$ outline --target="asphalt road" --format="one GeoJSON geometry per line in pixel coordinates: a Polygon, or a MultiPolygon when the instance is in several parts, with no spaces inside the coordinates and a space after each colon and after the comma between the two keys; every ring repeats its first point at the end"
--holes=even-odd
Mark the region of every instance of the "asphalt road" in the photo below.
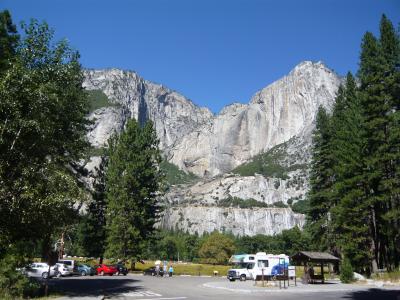
{"type": "Polygon", "coordinates": [[[253,281],[241,282],[230,282],[223,278],[197,277],[185,277],[175,276],[171,278],[161,278],[137,275],[129,275],[127,276],[108,276],[78,277],[55,279],[51,279],[51,289],[59,291],[65,295],[62,299],[115,299],[138,300],[180,300],[186,299],[190,300],[221,299],[235,300],[240,299],[265,299],[284,300],[288,299],[303,300],[331,300],[335,299],[358,300],[400,300],[400,287],[390,288],[373,288],[369,286],[353,285],[345,285],[338,283],[331,284],[290,287],[286,289],[280,289],[276,287],[263,288],[254,286],[253,281]]]}

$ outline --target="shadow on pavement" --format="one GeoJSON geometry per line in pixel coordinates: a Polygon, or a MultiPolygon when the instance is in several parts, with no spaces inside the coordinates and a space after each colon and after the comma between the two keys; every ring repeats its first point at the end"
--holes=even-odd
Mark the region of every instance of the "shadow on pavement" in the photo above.
{"type": "Polygon", "coordinates": [[[363,300],[400,300],[400,290],[391,290],[373,289],[369,289],[367,290],[359,291],[355,291],[345,295],[342,299],[363,300]]]}
{"type": "Polygon", "coordinates": [[[77,278],[71,278],[53,279],[49,284],[51,291],[59,292],[66,296],[75,297],[79,297],[100,296],[104,295],[111,296],[141,290],[143,287],[137,284],[141,281],[125,277],[123,278],[112,278],[90,277],[81,277],[77,278]]]}

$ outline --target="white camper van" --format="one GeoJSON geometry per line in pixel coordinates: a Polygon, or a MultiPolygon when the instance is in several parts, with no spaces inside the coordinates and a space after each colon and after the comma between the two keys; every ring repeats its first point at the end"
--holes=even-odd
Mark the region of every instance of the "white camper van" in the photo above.
{"type": "Polygon", "coordinates": [[[289,257],[284,254],[274,255],[276,254],[267,254],[264,252],[259,252],[254,255],[244,255],[242,261],[237,264],[231,269],[228,272],[227,277],[230,281],[234,281],[237,279],[243,280],[250,279],[255,279],[259,276],[273,277],[274,276],[283,274],[288,267],[289,263],[289,257]]]}
{"type": "Polygon", "coordinates": [[[235,281],[237,279],[244,281],[247,279],[251,279],[252,275],[250,271],[253,269],[255,261],[255,256],[257,256],[253,254],[249,255],[245,254],[246,255],[238,255],[233,257],[232,261],[234,264],[232,267],[232,269],[228,270],[227,278],[231,281],[235,281]]]}

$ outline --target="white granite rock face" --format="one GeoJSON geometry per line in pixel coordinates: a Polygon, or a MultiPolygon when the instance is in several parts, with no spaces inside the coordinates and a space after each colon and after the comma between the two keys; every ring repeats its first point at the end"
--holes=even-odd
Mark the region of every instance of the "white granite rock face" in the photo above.
{"type": "Polygon", "coordinates": [[[236,235],[242,236],[246,235],[251,236],[258,234],[272,235],[280,233],[283,230],[292,228],[296,226],[302,228],[305,221],[304,215],[293,213],[290,209],[284,208],[257,208],[249,209],[227,208],[197,206],[181,206],[168,209],[161,220],[159,226],[170,229],[187,231],[192,234],[196,233],[201,234],[205,232],[211,232],[215,230],[230,232],[236,235]]]}
{"type": "Polygon", "coordinates": [[[104,146],[110,135],[115,131],[119,132],[124,126],[126,122],[129,118],[136,118],[141,124],[150,119],[154,122],[155,128],[160,141],[160,148],[166,151],[171,147],[181,138],[213,118],[213,114],[206,108],[199,108],[183,96],[163,86],[144,80],[135,73],[116,69],[110,69],[106,70],[89,70],[85,72],[85,80],[83,86],[89,90],[100,90],[104,92],[112,102],[119,104],[119,108],[102,108],[92,113],[91,117],[97,120],[95,125],[89,134],[88,137],[93,146],[98,147],[104,146]]]}
{"type": "MultiPolygon", "coordinates": [[[[164,198],[171,205],[203,205],[208,206],[212,205],[217,206],[219,201],[224,199],[237,197],[244,200],[251,199],[270,205],[272,205],[277,202],[287,203],[289,199],[296,199],[304,197],[304,188],[300,189],[294,186],[288,184],[291,178],[285,180],[278,178],[266,178],[260,175],[243,177],[235,175],[227,175],[213,179],[200,181],[193,185],[179,186],[173,186],[164,198]]],[[[297,172],[293,172],[288,174],[293,176],[297,172]]]]}
{"type": "MultiPolygon", "coordinates": [[[[307,178],[308,174],[304,168],[290,171],[287,179],[267,178],[260,175],[244,177],[226,175],[229,171],[260,153],[265,152],[277,145],[286,154],[279,163],[287,168],[296,164],[307,165],[310,161],[311,137],[317,111],[320,105],[331,111],[340,81],[338,76],[321,63],[303,62],[297,66],[286,76],[256,93],[248,104],[233,104],[226,107],[215,117],[208,109],[198,107],[185,97],[163,86],[146,81],[133,72],[123,71],[115,69],[86,71],[84,87],[90,90],[102,90],[116,106],[97,109],[89,117],[93,122],[87,138],[94,147],[103,147],[112,133],[122,131],[129,118],[136,118],[141,124],[149,119],[153,121],[160,141],[160,146],[168,160],[186,171],[190,171],[204,179],[194,184],[172,187],[163,200],[169,205],[158,225],[164,228],[179,229],[186,231],[202,233],[215,230],[228,231],[238,235],[274,234],[296,226],[302,227],[304,223],[304,215],[293,213],[289,208],[255,208],[247,209],[219,207],[218,202],[229,197],[252,199],[269,204],[280,202],[287,203],[289,199],[296,201],[303,198],[308,188],[307,178]]],[[[94,171],[99,160],[94,158],[84,167],[92,178],[88,178],[87,183],[93,182],[94,171]]]]}
{"type": "Polygon", "coordinates": [[[321,63],[304,62],[300,64],[285,77],[268,86],[255,94],[248,105],[234,104],[226,107],[212,122],[185,136],[172,150],[171,161],[183,169],[187,170],[201,176],[215,176],[229,171],[248,160],[249,158],[304,132],[310,132],[309,128],[313,128],[317,110],[320,105],[330,110],[334,102],[335,95],[340,83],[340,78],[321,63]]]}

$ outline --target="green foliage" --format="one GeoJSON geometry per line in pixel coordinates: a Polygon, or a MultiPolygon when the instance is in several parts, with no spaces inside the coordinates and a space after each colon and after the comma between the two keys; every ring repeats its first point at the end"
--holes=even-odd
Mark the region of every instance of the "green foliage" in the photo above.
{"type": "Polygon", "coordinates": [[[228,260],[235,251],[235,246],[233,240],[227,236],[215,231],[207,238],[201,246],[199,250],[199,256],[204,263],[221,264],[227,263],[228,260]]]}
{"type": "Polygon", "coordinates": [[[166,259],[190,261],[196,260],[198,257],[198,251],[202,239],[197,235],[193,235],[179,231],[169,231],[161,230],[163,231],[158,231],[149,239],[144,255],[144,257],[156,260],[159,259],[166,259]]]}
{"type": "Polygon", "coordinates": [[[320,107],[317,114],[316,125],[313,135],[313,156],[311,164],[310,179],[310,190],[307,196],[310,202],[307,219],[308,223],[308,229],[311,234],[316,245],[325,250],[331,248],[334,241],[328,231],[329,227],[328,214],[330,207],[333,205],[329,196],[332,184],[332,172],[333,162],[329,152],[331,152],[330,145],[331,137],[330,118],[324,108],[320,107]]]}
{"type": "Polygon", "coordinates": [[[366,33],[362,41],[359,76],[361,82],[360,97],[365,119],[364,125],[366,141],[364,148],[364,163],[368,171],[363,177],[364,184],[366,188],[366,204],[370,208],[369,221],[369,235],[372,240],[371,245],[373,261],[373,269],[385,267],[389,269],[394,269],[400,265],[400,225],[398,221],[400,217],[400,107],[400,39],[391,22],[383,14],[380,25],[380,39],[375,38],[371,33],[366,33]]]}
{"type": "Polygon", "coordinates": [[[400,265],[400,182],[400,50],[400,39],[391,22],[384,15],[381,20],[379,39],[369,32],[365,34],[362,41],[358,76],[360,84],[358,88],[352,74],[347,75],[346,84],[339,89],[332,116],[319,113],[317,119],[317,127],[314,136],[313,158],[310,183],[311,187],[308,197],[310,204],[308,215],[307,229],[323,250],[330,250],[342,253],[357,271],[369,273],[383,267],[394,270],[400,265]]]}
{"type": "Polygon", "coordinates": [[[160,210],[157,197],[164,181],[163,175],[158,166],[161,162],[160,150],[158,148],[158,140],[151,121],[147,123],[142,127],[133,119],[128,122],[125,130],[121,135],[112,137],[109,141],[109,158],[106,176],[106,233],[107,237],[106,248],[106,256],[124,259],[137,259],[141,257],[145,247],[147,238],[154,232],[154,225],[158,218],[160,210]]]}
{"type": "Polygon", "coordinates": [[[260,251],[270,253],[285,253],[291,255],[299,251],[314,250],[311,244],[311,240],[307,232],[302,231],[297,227],[287,230],[283,230],[281,234],[279,234],[272,236],[261,235],[238,237],[236,239],[237,253],[256,253],[260,251]]]}
{"type": "Polygon", "coordinates": [[[173,185],[180,184],[190,183],[198,179],[198,177],[192,173],[186,173],[178,168],[177,166],[165,160],[163,160],[160,165],[160,168],[165,175],[166,181],[169,185],[173,185]]]}
{"type": "Polygon", "coordinates": [[[107,107],[117,107],[120,105],[110,101],[107,96],[103,91],[99,90],[89,90],[87,91],[88,95],[88,101],[90,106],[88,111],[92,112],[100,108],[107,107]]]}
{"type": "Polygon", "coordinates": [[[293,211],[294,212],[303,214],[307,214],[307,213],[309,209],[309,204],[310,206],[309,200],[305,199],[307,200],[299,200],[293,204],[292,203],[291,207],[293,211]]]}
{"type": "Polygon", "coordinates": [[[103,157],[98,169],[96,167],[97,175],[93,184],[93,189],[91,192],[91,199],[87,203],[87,212],[79,218],[79,222],[67,233],[71,238],[71,244],[67,243],[66,246],[70,255],[92,257],[103,257],[105,249],[105,241],[106,237],[105,228],[106,223],[105,218],[106,203],[105,198],[105,176],[106,158],[103,157]]]}
{"type": "MultiPolygon", "coordinates": [[[[12,244],[18,241],[41,240],[45,249],[50,242],[50,235],[73,220],[74,213],[73,206],[77,201],[83,198],[80,188],[68,165],[79,158],[87,144],[85,140],[86,127],[88,123],[85,117],[88,111],[86,95],[82,87],[83,77],[76,52],[71,50],[65,41],[53,43],[53,32],[45,23],[39,24],[34,20],[28,25],[23,25],[24,32],[9,66],[0,80],[0,234],[4,243],[12,244]]],[[[4,40],[0,40],[2,48],[4,40]]]]}
{"type": "Polygon", "coordinates": [[[237,197],[233,197],[229,196],[228,198],[222,199],[218,201],[218,206],[221,207],[236,207],[243,208],[264,207],[269,207],[267,203],[258,201],[254,199],[250,198],[251,199],[242,199],[237,197]]]}
{"type": "Polygon", "coordinates": [[[281,201],[276,201],[278,202],[274,202],[272,205],[272,207],[281,208],[286,208],[289,206],[287,205],[281,201]]]}
{"type": "Polygon", "coordinates": [[[346,257],[342,262],[340,275],[340,279],[342,283],[350,283],[354,281],[354,275],[352,267],[349,260],[346,257]]]}
{"type": "Polygon", "coordinates": [[[267,177],[272,177],[284,179],[289,179],[287,173],[299,169],[303,169],[307,166],[296,164],[289,167],[284,166],[280,163],[287,155],[286,151],[287,143],[283,143],[274,147],[267,152],[259,154],[252,158],[250,162],[241,165],[232,170],[232,173],[238,174],[242,176],[253,176],[256,174],[261,174],[267,177]]]}
{"type": "MultiPolygon", "coordinates": [[[[201,247],[205,252],[205,248],[210,249],[218,256],[219,252],[226,253],[221,256],[226,258],[230,252],[225,250],[215,241],[220,238],[229,241],[225,243],[229,245],[231,240],[235,243],[233,248],[235,253],[255,253],[260,252],[293,254],[299,251],[313,250],[310,237],[307,232],[302,231],[296,227],[273,236],[261,235],[236,237],[226,233],[206,233],[202,236],[195,235],[178,231],[158,231],[149,242],[143,257],[149,258],[154,260],[168,258],[166,259],[178,260],[178,252],[180,260],[196,262],[201,261],[208,263],[216,263],[216,261],[208,258],[212,258],[210,253],[199,256],[201,247]],[[208,245],[204,246],[207,241],[209,241],[208,245]]],[[[226,263],[221,261],[219,263],[226,263]]]]}
{"type": "Polygon", "coordinates": [[[218,206],[221,207],[228,207],[249,208],[262,207],[266,208],[268,207],[272,208],[276,207],[277,208],[287,208],[288,206],[281,201],[274,202],[274,203],[270,205],[264,202],[258,201],[252,198],[248,199],[244,199],[237,197],[233,197],[229,195],[229,197],[222,199],[218,201],[218,206]]]}
{"type": "Polygon", "coordinates": [[[9,254],[0,260],[0,299],[14,299],[26,297],[31,297],[39,294],[40,286],[36,281],[31,281],[24,275],[16,269],[24,266],[25,261],[20,257],[16,255],[9,254]]]}
{"type": "Polygon", "coordinates": [[[17,30],[15,25],[13,24],[11,16],[8,10],[3,10],[5,11],[0,12],[0,76],[10,67],[16,54],[16,50],[19,39],[19,35],[17,34],[17,30]]]}

